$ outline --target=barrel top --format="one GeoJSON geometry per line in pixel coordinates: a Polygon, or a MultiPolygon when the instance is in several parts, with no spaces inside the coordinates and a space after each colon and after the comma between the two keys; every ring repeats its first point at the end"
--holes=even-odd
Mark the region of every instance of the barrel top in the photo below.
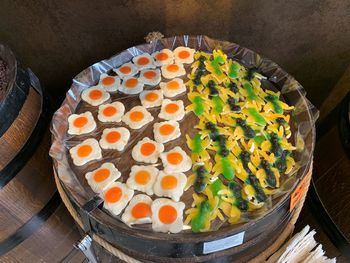
{"type": "MultiPolygon", "coordinates": [[[[54,167],[69,197],[77,205],[77,209],[84,209],[86,203],[94,197],[85,185],[79,180],[74,172],[67,156],[66,139],[65,135],[67,130],[67,118],[79,105],[81,91],[95,84],[101,73],[106,73],[110,68],[117,67],[127,60],[130,51],[147,52],[151,53],[159,48],[173,45],[173,43],[198,47],[213,47],[218,48],[226,47],[230,50],[232,57],[251,67],[256,67],[261,70],[271,83],[278,88],[288,101],[297,107],[294,118],[298,132],[302,138],[306,150],[298,155],[298,160],[304,160],[302,167],[298,170],[298,179],[304,178],[310,169],[315,137],[315,131],[314,127],[315,115],[312,111],[311,105],[304,96],[305,92],[301,85],[291,76],[270,60],[262,57],[252,51],[231,43],[209,39],[205,36],[194,37],[184,36],[165,39],[160,41],[131,48],[107,60],[97,63],[86,69],[74,78],[72,87],[67,94],[67,98],[54,116],[52,123],[53,142],[50,153],[54,160],[54,167]]],[[[194,234],[189,231],[171,235],[153,232],[141,229],[131,229],[112,217],[103,210],[98,208],[89,214],[90,223],[96,223],[88,225],[94,230],[98,229],[100,233],[104,233],[116,231],[120,234],[128,235],[133,237],[137,236],[150,242],[157,240],[175,242],[184,242],[196,244],[205,239],[210,240],[211,232],[194,234]]],[[[230,226],[215,232],[216,237],[224,237],[245,231],[248,238],[252,238],[257,232],[253,233],[253,229],[263,230],[262,224],[271,225],[285,220],[284,216],[289,217],[289,193],[277,198],[272,208],[264,217],[255,219],[244,225],[230,226]]],[[[289,187],[291,192],[294,187],[289,187]]],[[[108,238],[117,237],[113,235],[108,238]]]]}

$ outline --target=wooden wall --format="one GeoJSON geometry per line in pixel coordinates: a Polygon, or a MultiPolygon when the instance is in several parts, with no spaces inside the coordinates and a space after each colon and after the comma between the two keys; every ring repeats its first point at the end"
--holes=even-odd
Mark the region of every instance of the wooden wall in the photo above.
{"type": "Polygon", "coordinates": [[[188,1],[184,0],[172,1],[168,0],[130,1],[125,0],[103,1],[58,0],[54,1],[39,0],[35,1],[3,0],[0,3],[0,41],[9,44],[24,64],[31,67],[55,97],[56,101],[60,102],[69,86],[72,78],[83,69],[93,63],[109,56],[132,45],[143,43],[143,38],[149,31],[160,31],[166,36],[185,34],[205,34],[214,38],[229,40],[250,48],[274,60],[297,78],[304,85],[314,105],[321,106],[334,85],[345,70],[350,60],[350,0],[267,0],[263,1],[247,0],[188,1]]]}

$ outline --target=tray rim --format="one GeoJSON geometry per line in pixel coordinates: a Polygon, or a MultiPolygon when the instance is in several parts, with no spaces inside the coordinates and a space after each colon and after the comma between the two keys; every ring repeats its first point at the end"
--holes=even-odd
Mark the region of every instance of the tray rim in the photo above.
{"type": "MultiPolygon", "coordinates": [[[[206,241],[214,240],[209,237],[214,236],[224,237],[226,236],[243,231],[244,228],[248,228],[254,226],[262,218],[257,218],[241,225],[240,226],[234,225],[221,228],[215,231],[205,232],[202,233],[182,232],[178,234],[172,234],[160,233],[152,232],[157,235],[157,240],[165,240],[168,242],[176,242],[180,240],[184,243],[183,236],[186,235],[190,236],[189,242],[198,241],[202,241],[204,237],[206,241]],[[227,228],[231,228],[228,233],[227,228]]],[[[290,193],[296,188],[296,183],[293,188],[287,193],[270,209],[267,212],[263,217],[267,217],[273,213],[282,205],[290,200],[290,193]]],[[[124,231],[130,234],[131,236],[140,237],[140,231],[138,228],[136,231],[118,220],[113,218],[115,222],[114,227],[117,225],[124,231]]],[[[266,62],[267,63],[272,62],[277,67],[282,70],[277,64],[273,62],[269,59],[261,56],[255,52],[248,49],[245,49],[260,57],[262,63],[266,62]]],[[[297,179],[300,180],[305,177],[309,170],[311,162],[307,162],[309,163],[304,167],[302,175],[297,179]]],[[[101,224],[105,224],[104,222],[100,222],[97,212],[94,211],[88,215],[101,224]]],[[[74,198],[73,199],[75,203],[81,206],[79,201],[75,197],[74,193],[70,191],[68,186],[67,190],[70,194],[70,198],[74,198]]],[[[153,231],[145,230],[142,237],[151,239],[149,234],[153,231]]],[[[313,141],[315,140],[315,128],[313,123],[311,134],[313,141]]],[[[305,100],[304,103],[307,104],[308,102],[303,93],[298,90],[301,96],[301,98],[305,100]]],[[[312,114],[308,110],[308,115],[310,122],[313,122],[313,118],[312,114]]],[[[212,39],[206,36],[201,35],[199,36],[189,36],[192,37],[201,37],[207,39],[212,39]]],[[[140,44],[131,48],[137,48],[142,47],[146,44],[140,44]]],[[[80,76],[86,69],[77,74],[75,78],[80,76]]],[[[54,168],[58,167],[57,166],[56,159],[54,163],[54,168]]],[[[67,102],[67,96],[62,104],[63,105],[67,102]]],[[[220,42],[227,43],[227,41],[214,40],[220,42]]],[[[236,45],[240,48],[242,47],[232,42],[228,42],[236,45]]],[[[311,152],[313,152],[314,142],[313,142],[311,152]]],[[[119,52],[113,56],[117,56],[122,52],[119,52]]],[[[64,182],[60,179],[60,180],[64,186],[64,182]]],[[[166,39],[171,39],[171,37],[166,39]]],[[[103,213],[105,212],[99,210],[103,213]]],[[[288,76],[292,76],[288,74],[288,76]]]]}

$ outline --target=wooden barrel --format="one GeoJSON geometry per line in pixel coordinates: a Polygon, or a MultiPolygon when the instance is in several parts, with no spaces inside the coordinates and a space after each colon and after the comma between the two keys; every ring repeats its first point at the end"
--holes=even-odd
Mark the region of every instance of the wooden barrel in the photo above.
{"type": "MultiPolygon", "coordinates": [[[[294,225],[289,222],[283,230],[275,240],[270,239],[268,243],[261,249],[261,253],[243,258],[243,257],[236,258],[236,260],[228,261],[231,263],[237,262],[260,263],[267,261],[270,262],[276,262],[279,256],[277,252],[283,245],[292,235],[294,229],[294,225]]],[[[132,258],[104,241],[95,237],[92,243],[92,248],[94,255],[98,262],[120,262],[135,263],[140,261],[138,259],[132,258]]],[[[215,262],[224,262],[221,260],[216,260],[215,262]]],[[[151,260],[146,262],[152,262],[151,260]]]]}
{"type": "Polygon", "coordinates": [[[0,262],[57,262],[68,254],[72,250],[74,242],[79,239],[79,234],[71,218],[62,204],[56,189],[52,169],[52,163],[48,153],[50,144],[48,126],[50,119],[50,111],[39,82],[31,71],[20,67],[11,51],[0,44],[0,57],[6,66],[5,74],[7,79],[7,85],[3,87],[0,99],[0,262]]]}
{"type": "MultiPolygon", "coordinates": [[[[282,220],[276,215],[276,211],[267,216],[260,222],[254,222],[262,227],[263,232],[250,240],[244,240],[243,244],[236,246],[234,245],[237,235],[230,235],[225,238],[220,238],[217,234],[205,233],[202,242],[198,242],[201,238],[197,239],[197,245],[191,240],[181,239],[176,243],[158,239],[148,238],[142,235],[134,234],[126,229],[122,230],[118,227],[118,233],[114,232],[110,225],[106,226],[96,218],[102,215],[100,213],[86,214],[86,210],[95,200],[91,200],[90,204],[84,207],[85,211],[71,198],[67,195],[66,190],[56,175],[55,177],[58,190],[66,207],[80,228],[91,236],[91,247],[94,259],[98,262],[120,262],[135,263],[142,262],[149,263],[154,262],[175,263],[186,262],[191,263],[196,262],[217,263],[239,263],[243,262],[256,263],[264,262],[280,248],[293,233],[294,227],[303,206],[312,175],[312,164],[303,180],[296,188],[304,187],[302,194],[292,213],[282,220]],[[197,253],[203,249],[203,244],[211,242],[219,252],[199,255],[192,255],[178,257],[177,252],[197,253]],[[272,223],[277,220],[278,222],[277,227],[270,227],[268,222],[272,223]],[[115,238],[114,240],[108,239],[112,234],[115,238]],[[224,246],[230,246],[231,242],[231,248],[223,249],[224,246]],[[168,251],[164,251],[164,247],[168,247],[168,251]],[[204,242],[210,238],[210,242],[204,242]],[[163,256],[155,255],[163,253],[163,256]],[[216,241],[218,245],[214,245],[216,241]]],[[[244,231],[248,226],[243,226],[239,231],[244,231]]],[[[289,210],[289,201],[286,209],[289,210]]],[[[277,213],[283,213],[282,209],[277,213]]]]}
{"type": "MultiPolygon", "coordinates": [[[[67,128],[67,119],[71,109],[75,109],[79,103],[79,94],[88,84],[92,85],[93,74],[96,70],[96,64],[80,73],[76,78],[62,106],[53,117],[53,149],[54,167],[57,177],[56,184],[63,200],[70,213],[78,224],[92,239],[98,260],[107,260],[112,255],[126,262],[162,262],[166,263],[195,262],[246,262],[252,260],[259,262],[273,253],[263,253],[269,251],[287,238],[289,229],[293,226],[299,214],[311,179],[312,169],[312,156],[315,138],[314,120],[311,111],[310,103],[306,99],[300,84],[273,62],[235,44],[214,40],[215,46],[229,46],[232,57],[253,67],[263,74],[267,79],[263,82],[285,92],[284,97],[289,104],[297,106],[292,118],[293,126],[298,127],[294,143],[299,139],[300,149],[296,154],[296,159],[301,165],[294,178],[289,184],[286,193],[277,197],[272,201],[271,208],[265,213],[243,224],[223,226],[216,231],[210,232],[193,233],[189,231],[184,231],[176,234],[158,233],[145,229],[129,227],[119,220],[105,212],[101,207],[102,199],[85,192],[86,186],[77,178],[76,173],[71,172],[65,141],[65,136],[67,128]]],[[[210,46],[211,40],[205,36],[196,37],[190,36],[184,36],[186,45],[193,48],[210,46]]],[[[161,48],[168,48],[167,44],[177,41],[177,46],[184,45],[180,37],[161,40],[161,48]]],[[[122,57],[125,53],[121,52],[109,60],[103,60],[104,65],[108,65],[122,57]]],[[[149,46],[145,45],[134,47],[143,51],[148,50],[149,46]]],[[[154,42],[153,47],[158,45],[154,42]]]]}

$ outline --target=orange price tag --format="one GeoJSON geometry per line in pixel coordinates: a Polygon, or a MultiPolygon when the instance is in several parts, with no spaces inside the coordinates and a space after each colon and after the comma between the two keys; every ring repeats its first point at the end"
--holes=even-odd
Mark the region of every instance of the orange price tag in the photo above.
{"type": "Polygon", "coordinates": [[[290,213],[300,201],[307,190],[307,183],[309,179],[309,175],[308,175],[306,176],[305,176],[291,195],[290,208],[290,213]]]}

